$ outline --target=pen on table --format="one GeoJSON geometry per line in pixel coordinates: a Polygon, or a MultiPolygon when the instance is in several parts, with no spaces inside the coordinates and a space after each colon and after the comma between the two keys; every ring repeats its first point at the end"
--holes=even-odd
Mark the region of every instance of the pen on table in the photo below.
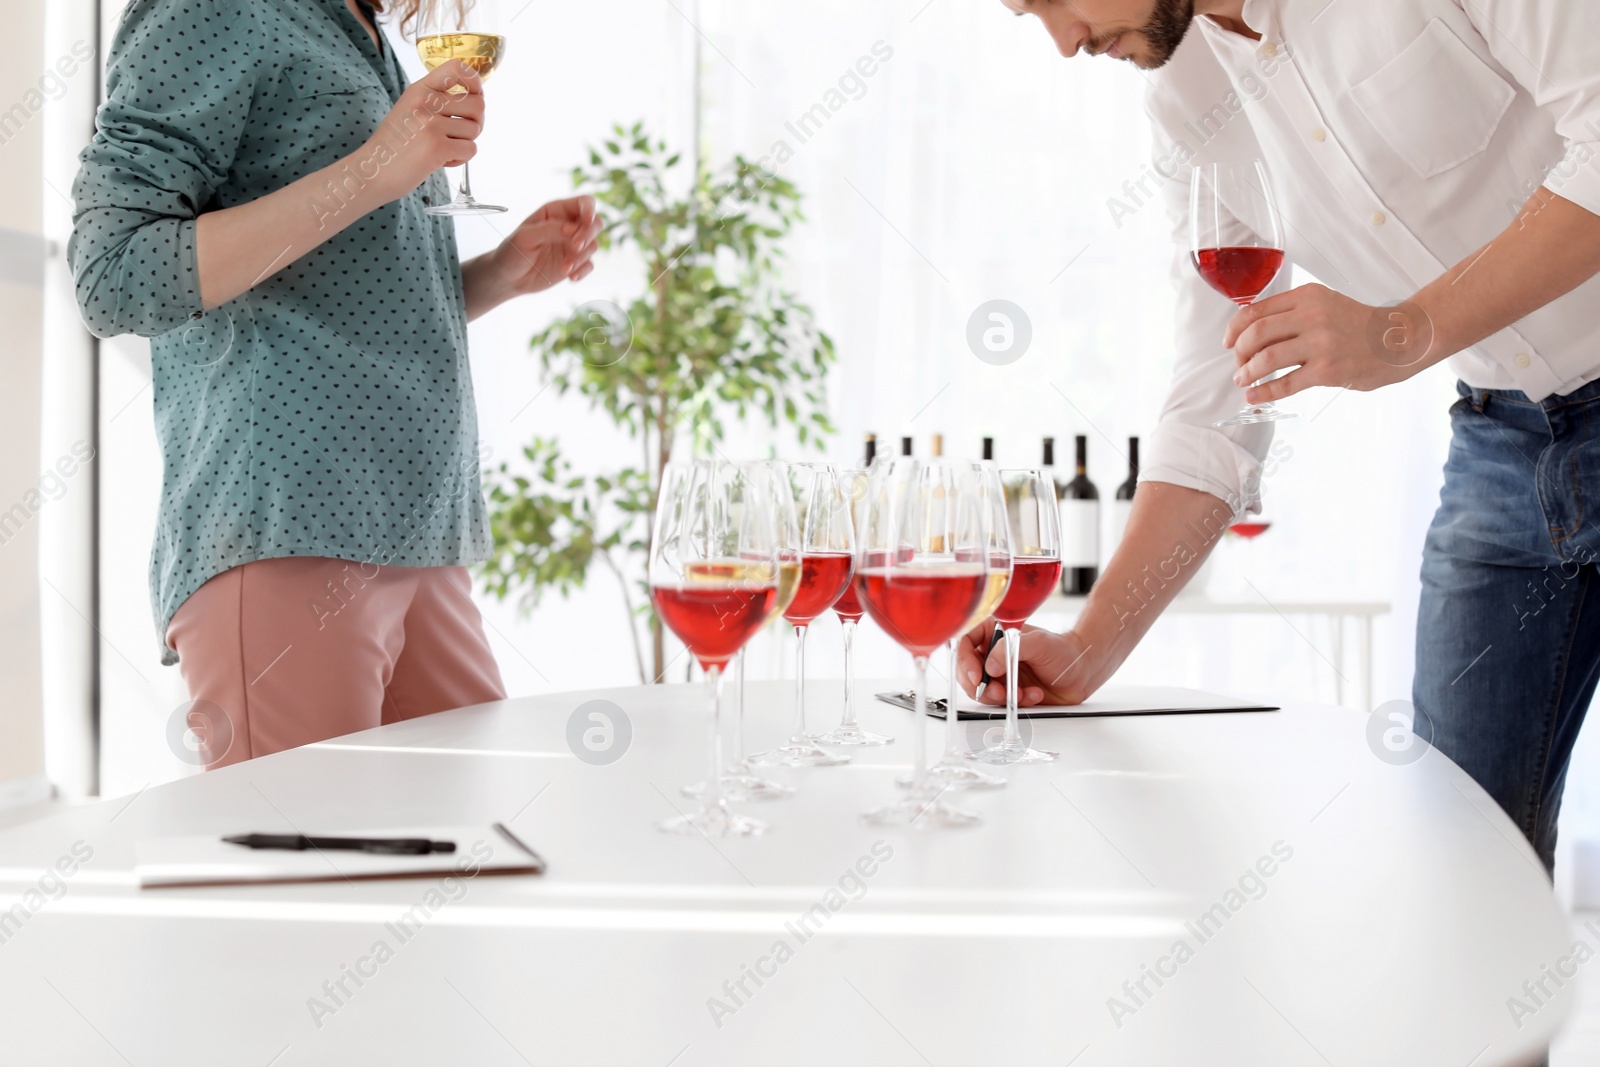
{"type": "Polygon", "coordinates": [[[255,849],[293,850],[300,851],[308,849],[360,851],[372,853],[395,855],[423,855],[435,852],[447,853],[456,851],[456,843],[448,841],[435,841],[425,838],[365,838],[309,836],[300,834],[266,834],[254,833],[222,838],[225,842],[255,849]]]}

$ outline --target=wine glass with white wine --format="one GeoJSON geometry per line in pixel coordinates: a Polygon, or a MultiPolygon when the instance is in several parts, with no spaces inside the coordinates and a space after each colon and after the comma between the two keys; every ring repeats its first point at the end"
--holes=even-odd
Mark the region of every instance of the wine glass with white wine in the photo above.
{"type": "MultiPolygon", "coordinates": [[[[479,0],[472,8],[470,16],[474,29],[461,28],[445,11],[455,5],[439,4],[433,9],[439,13],[420,19],[418,24],[417,49],[424,66],[431,71],[451,60],[459,60],[477,74],[481,80],[486,80],[505,57],[506,37],[499,32],[485,32],[499,27],[487,0],[479,0]]],[[[481,203],[473,197],[470,181],[470,164],[463,161],[460,187],[451,203],[427,207],[428,214],[454,216],[497,214],[507,212],[507,207],[481,203]]],[[[456,94],[466,93],[466,88],[455,86],[449,91],[456,94]]]]}

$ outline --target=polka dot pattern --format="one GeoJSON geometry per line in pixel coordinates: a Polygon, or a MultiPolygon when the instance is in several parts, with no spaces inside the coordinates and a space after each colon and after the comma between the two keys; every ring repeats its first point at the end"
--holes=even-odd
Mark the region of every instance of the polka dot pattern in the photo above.
{"type": "MultiPolygon", "coordinates": [[[[468,364],[464,300],[453,222],[424,212],[450,196],[448,179],[436,172],[414,193],[372,212],[303,258],[280,265],[276,248],[248,249],[268,276],[237,300],[206,313],[199,300],[194,223],[199,213],[250,202],[347,157],[370,139],[406,85],[406,78],[386,41],[380,49],[340,0],[133,0],[117,32],[107,64],[107,95],[74,185],[75,222],[68,254],[84,319],[100,337],[131,333],[151,338],[154,414],[164,467],[159,520],[151,561],[151,594],[159,635],[183,601],[211,577],[247,561],[288,556],[322,556],[405,566],[463,565],[488,557],[488,524],[479,482],[477,426],[468,364]]],[[[330,184],[305,209],[323,216],[343,210],[351,193],[330,184]]],[[[163,662],[177,661],[162,643],[163,662]]]]}

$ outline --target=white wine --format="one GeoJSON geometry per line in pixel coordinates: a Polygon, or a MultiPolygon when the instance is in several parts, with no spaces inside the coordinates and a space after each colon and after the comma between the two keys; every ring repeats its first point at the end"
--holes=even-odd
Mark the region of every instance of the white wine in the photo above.
{"type": "Polygon", "coordinates": [[[976,612],[962,627],[963,634],[989,617],[999,605],[1009,587],[1010,575],[1007,571],[989,570],[981,602],[976,612]]]}
{"type": "Polygon", "coordinates": [[[773,613],[776,617],[786,611],[798,591],[802,571],[800,561],[780,560],[778,567],[777,600],[773,613]]]}
{"type": "MultiPolygon", "coordinates": [[[[427,69],[431,71],[451,60],[459,60],[479,75],[480,79],[486,79],[505,56],[506,40],[502,35],[470,32],[459,32],[429,35],[417,38],[417,47],[420,58],[427,69]]],[[[451,92],[466,92],[460,86],[452,88],[451,92]]]]}

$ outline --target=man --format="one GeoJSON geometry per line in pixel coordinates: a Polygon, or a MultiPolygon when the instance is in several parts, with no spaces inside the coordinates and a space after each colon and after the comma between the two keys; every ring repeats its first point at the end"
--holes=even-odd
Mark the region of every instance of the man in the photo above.
{"type": "MultiPolygon", "coordinates": [[[[1401,381],[1446,358],[1461,381],[1441,503],[1424,547],[1413,701],[1435,744],[1497,799],[1552,869],[1557,816],[1569,760],[1600,666],[1600,179],[1600,4],[1577,0],[1002,0],[1016,14],[1037,17],[1064,56],[1108,54],[1146,69],[1156,158],[1173,224],[1179,331],[1175,383],[1151,441],[1125,538],[1069,634],[1030,629],[1022,638],[1021,702],[1076,704],[1094,692],[1118,667],[1231,522],[1259,508],[1259,473],[1271,430],[1214,425],[1238,408],[1241,388],[1290,367],[1290,374],[1246,389],[1249,403],[1282,399],[1313,385],[1368,391],[1401,381]],[[1288,259],[1339,286],[1304,285],[1237,310],[1207,287],[1188,263],[1188,190],[1192,168],[1208,162],[1263,159],[1284,218],[1288,259]]],[[[962,641],[960,673],[975,686],[987,636],[976,630],[962,641]]],[[[990,653],[984,701],[1003,702],[1004,656],[990,653]]]]}

